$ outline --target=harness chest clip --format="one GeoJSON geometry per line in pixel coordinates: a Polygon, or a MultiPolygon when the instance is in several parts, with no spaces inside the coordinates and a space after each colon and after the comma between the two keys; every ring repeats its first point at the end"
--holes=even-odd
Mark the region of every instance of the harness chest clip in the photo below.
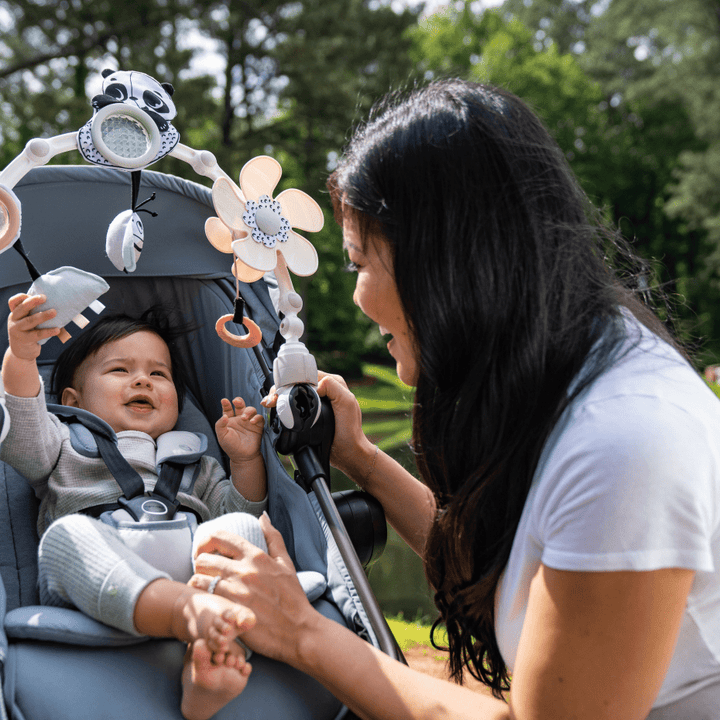
{"type": "Polygon", "coordinates": [[[176,500],[171,500],[153,492],[149,492],[142,495],[136,496],[129,499],[123,496],[119,497],[118,502],[121,507],[127,511],[136,522],[143,523],[170,520],[174,518],[180,503],[176,500]]]}

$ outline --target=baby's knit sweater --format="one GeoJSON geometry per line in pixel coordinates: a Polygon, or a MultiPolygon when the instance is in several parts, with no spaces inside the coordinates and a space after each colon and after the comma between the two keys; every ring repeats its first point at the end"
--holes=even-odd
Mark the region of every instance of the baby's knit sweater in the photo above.
{"type": "MultiPolygon", "coordinates": [[[[68,427],[47,410],[42,387],[37,397],[27,399],[6,394],[6,403],[11,422],[8,435],[3,443],[0,460],[7,462],[27,479],[41,503],[37,527],[40,537],[54,519],[95,506],[114,503],[123,493],[101,458],[88,458],[78,453],[72,446],[68,427]]],[[[197,512],[203,521],[231,512],[247,512],[259,518],[267,505],[267,501],[255,502],[246,500],[236,489],[216,459],[206,455],[201,458],[192,494],[178,493],[179,503],[197,512]]],[[[156,467],[156,443],[150,436],[140,431],[122,431],[117,433],[119,450],[141,477],[147,491],[153,490],[158,478],[156,467]]]]}

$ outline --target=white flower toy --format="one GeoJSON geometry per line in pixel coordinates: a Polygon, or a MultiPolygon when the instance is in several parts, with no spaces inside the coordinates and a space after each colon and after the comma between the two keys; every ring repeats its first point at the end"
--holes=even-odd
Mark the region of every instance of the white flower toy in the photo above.
{"type": "Polygon", "coordinates": [[[249,161],[240,172],[240,188],[223,176],[217,179],[212,188],[213,201],[218,217],[208,219],[205,228],[208,239],[214,247],[222,252],[235,254],[237,259],[232,272],[242,281],[253,282],[259,279],[267,272],[275,270],[278,263],[277,254],[281,253],[289,269],[299,276],[310,276],[317,270],[318,262],[317,252],[311,243],[292,228],[316,233],[323,227],[324,220],[321,208],[310,196],[298,189],[289,189],[282,192],[274,200],[272,195],[282,174],[282,168],[276,160],[267,156],[259,156],[249,161]]]}
{"type": "MultiPolygon", "coordinates": [[[[318,269],[318,256],[313,245],[292,228],[316,232],[322,228],[324,219],[321,208],[312,198],[302,191],[295,189],[284,190],[274,200],[272,195],[282,174],[282,168],[276,160],[267,156],[259,156],[246,163],[239,174],[240,188],[225,177],[219,177],[213,184],[212,195],[217,217],[208,218],[205,225],[206,237],[217,250],[235,255],[232,271],[237,279],[249,283],[259,280],[266,272],[275,271],[281,293],[279,309],[285,316],[280,331],[286,339],[285,354],[293,353],[303,368],[300,375],[312,384],[317,384],[317,372],[314,360],[298,340],[303,331],[303,325],[297,315],[302,306],[301,298],[293,290],[287,269],[301,276],[309,276],[318,269]]],[[[236,336],[225,329],[225,323],[234,319],[232,314],[218,319],[216,330],[223,340],[238,347],[253,347],[261,340],[260,329],[246,318],[243,322],[250,330],[246,336],[236,336]]]]}
{"type": "Polygon", "coordinates": [[[289,240],[290,223],[282,214],[282,208],[279,202],[266,195],[262,195],[257,203],[251,200],[246,200],[246,211],[243,215],[243,220],[248,227],[252,229],[251,234],[253,239],[271,249],[275,247],[278,241],[283,243],[289,240]]]}

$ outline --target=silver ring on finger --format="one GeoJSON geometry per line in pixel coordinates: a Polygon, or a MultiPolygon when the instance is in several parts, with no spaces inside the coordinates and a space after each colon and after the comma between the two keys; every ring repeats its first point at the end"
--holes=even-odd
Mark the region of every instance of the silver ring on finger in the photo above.
{"type": "Polygon", "coordinates": [[[207,589],[207,593],[213,594],[215,591],[221,579],[221,575],[218,575],[213,577],[207,589]]]}

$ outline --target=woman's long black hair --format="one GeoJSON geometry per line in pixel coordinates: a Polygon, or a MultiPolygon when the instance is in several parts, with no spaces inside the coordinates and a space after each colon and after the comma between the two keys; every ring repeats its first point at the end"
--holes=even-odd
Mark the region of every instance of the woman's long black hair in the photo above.
{"type": "Polygon", "coordinates": [[[413,445],[420,474],[435,495],[438,511],[424,551],[425,570],[449,639],[451,674],[461,680],[464,666],[498,695],[508,688],[508,675],[493,628],[495,597],[543,445],[569,400],[568,387],[581,368],[591,366],[572,393],[574,397],[606,367],[623,338],[622,324],[616,321],[622,304],[667,340],[663,325],[624,287],[605,259],[609,252],[632,263],[634,259],[617,236],[605,229],[580,188],[562,152],[535,115],[518,98],[498,88],[456,80],[442,80],[404,95],[391,96],[352,140],[328,183],[339,220],[351,216],[368,240],[381,238],[389,243],[399,295],[416,342],[419,364],[413,419],[413,445]]]}

